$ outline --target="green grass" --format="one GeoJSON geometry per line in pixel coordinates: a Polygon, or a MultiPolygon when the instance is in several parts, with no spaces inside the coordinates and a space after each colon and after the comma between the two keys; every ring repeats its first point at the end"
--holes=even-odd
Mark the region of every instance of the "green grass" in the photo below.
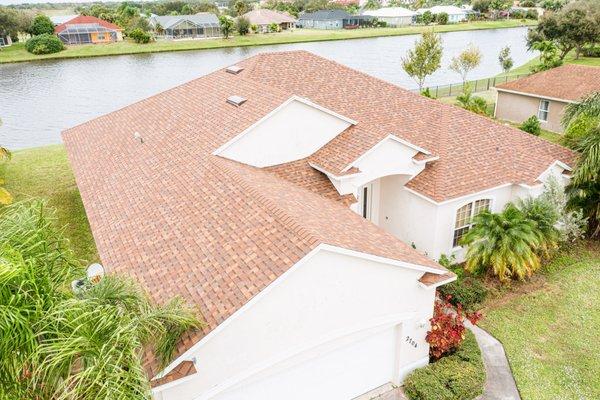
{"type": "Polygon", "coordinates": [[[507,28],[534,25],[536,21],[506,20],[498,21],[482,21],[436,26],[413,26],[397,28],[370,28],[351,30],[322,30],[300,29],[270,34],[256,34],[244,36],[235,36],[227,40],[222,38],[201,40],[173,41],[166,41],[162,40],[147,44],[139,44],[129,41],[107,44],[69,46],[66,50],[54,54],[44,55],[34,55],[26,51],[23,44],[16,44],[0,50],[0,63],[15,62],[49,59],[87,57],[156,52],[194,50],[276,44],[365,38],[416,34],[432,29],[438,32],[507,28]]]}
{"type": "Polygon", "coordinates": [[[6,180],[6,188],[10,191],[17,201],[32,198],[41,198],[46,199],[49,205],[56,209],[57,223],[65,229],[65,234],[70,240],[77,257],[86,262],[98,261],[99,259],[78,189],[63,146],[59,145],[55,145],[16,151],[14,152],[12,160],[0,166],[0,176],[6,180]]]}
{"type": "Polygon", "coordinates": [[[600,341],[600,242],[586,244],[563,252],[551,262],[547,268],[530,282],[513,287],[511,292],[493,300],[484,312],[485,317],[480,325],[500,340],[504,345],[523,400],[541,400],[572,399],[591,400],[600,398],[600,359],[599,355],[600,341]]]}
{"type": "MultiPolygon", "coordinates": [[[[571,53],[565,57],[564,62],[566,64],[574,64],[600,67],[600,57],[580,57],[577,61],[572,53],[571,53]]],[[[539,63],[539,57],[536,57],[528,62],[511,70],[506,74],[501,74],[497,76],[500,77],[508,75],[523,74],[531,73],[531,67],[539,63]]]]}

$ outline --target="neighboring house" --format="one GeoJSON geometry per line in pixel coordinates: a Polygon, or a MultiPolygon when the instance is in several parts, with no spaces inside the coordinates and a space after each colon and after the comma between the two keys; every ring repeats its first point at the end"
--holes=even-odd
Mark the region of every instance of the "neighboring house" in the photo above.
{"type": "Polygon", "coordinates": [[[115,42],[123,40],[122,35],[122,30],[119,26],[104,20],[91,16],[77,16],[55,27],[55,34],[66,44],[72,45],[77,44],[94,44],[115,42]]]}
{"type": "Polygon", "coordinates": [[[9,34],[0,34],[0,47],[6,47],[11,45],[12,43],[12,39],[9,34]]]}
{"type": "Polygon", "coordinates": [[[218,18],[215,14],[207,12],[202,12],[192,15],[161,16],[153,15],[150,18],[150,24],[156,32],[158,36],[168,39],[192,39],[216,37],[221,37],[220,27],[218,18]]]}
{"type": "Polygon", "coordinates": [[[429,8],[422,8],[416,11],[421,15],[425,12],[428,11],[435,15],[442,13],[448,14],[448,23],[456,23],[461,22],[467,20],[468,10],[459,7],[453,6],[436,6],[429,8]]]}
{"type": "Polygon", "coordinates": [[[79,16],[80,15],[77,14],[73,15],[67,15],[53,16],[49,16],[50,19],[54,25],[54,26],[58,26],[79,16]]]}
{"type": "Polygon", "coordinates": [[[336,10],[321,10],[314,12],[301,14],[298,19],[297,26],[302,28],[323,29],[340,29],[344,28],[349,29],[358,27],[365,18],[365,17],[350,14],[343,10],[334,9],[336,10]]]}
{"type": "Polygon", "coordinates": [[[179,344],[175,358],[163,371],[151,359],[147,361],[156,400],[350,399],[383,385],[400,384],[407,373],[428,362],[427,333],[436,287],[456,278],[432,260],[445,253],[462,251],[455,242],[470,229],[471,216],[484,209],[501,210],[508,201],[541,192],[543,183],[552,173],[566,183],[574,154],[569,150],[462,109],[429,99],[305,51],[261,54],[63,132],[63,138],[102,262],[109,271],[134,276],[158,303],[178,294],[198,308],[207,324],[202,330],[187,334],[179,344]]]}
{"type": "MultiPolygon", "coordinates": [[[[396,0],[394,4],[402,4],[408,6],[414,4],[416,0],[396,0]]],[[[383,1],[379,1],[379,3],[382,7],[386,7],[390,6],[390,3],[394,3],[390,0],[381,0],[383,1]]],[[[368,2],[368,0],[359,0],[359,5],[362,9],[368,2]]]]}
{"type": "Polygon", "coordinates": [[[375,10],[365,10],[362,15],[370,16],[378,19],[377,20],[385,22],[389,26],[400,26],[409,25],[415,22],[415,18],[417,13],[411,10],[401,7],[388,7],[375,10]]]}
{"type": "Polygon", "coordinates": [[[296,24],[296,19],[292,17],[288,14],[267,9],[257,9],[242,15],[249,20],[251,24],[258,26],[260,32],[264,33],[269,31],[269,26],[273,23],[277,24],[281,30],[284,30],[294,28],[296,24]]]}
{"type": "Polygon", "coordinates": [[[534,115],[540,120],[543,129],[562,133],[563,128],[560,122],[565,108],[569,103],[575,103],[581,98],[593,92],[600,91],[600,67],[567,64],[562,66],[538,73],[496,86],[497,93],[495,113],[495,118],[520,123],[534,115]]]}

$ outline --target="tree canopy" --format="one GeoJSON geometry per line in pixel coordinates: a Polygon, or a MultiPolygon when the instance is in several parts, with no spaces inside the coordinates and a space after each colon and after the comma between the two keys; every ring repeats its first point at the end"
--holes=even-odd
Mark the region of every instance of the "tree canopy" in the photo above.
{"type": "Polygon", "coordinates": [[[410,49],[402,60],[402,66],[405,72],[418,83],[419,89],[421,92],[426,77],[432,74],[440,68],[443,49],[440,35],[430,31],[422,34],[421,38],[416,41],[414,49],[410,49]]]}

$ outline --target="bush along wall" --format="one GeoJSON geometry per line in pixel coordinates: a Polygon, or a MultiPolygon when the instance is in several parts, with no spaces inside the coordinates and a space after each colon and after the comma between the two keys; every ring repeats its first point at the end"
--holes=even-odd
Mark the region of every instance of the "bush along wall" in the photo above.
{"type": "Polygon", "coordinates": [[[465,339],[458,350],[452,354],[415,371],[404,380],[404,391],[411,400],[470,400],[482,395],[486,376],[480,350],[473,334],[469,330],[465,334],[465,339]]]}

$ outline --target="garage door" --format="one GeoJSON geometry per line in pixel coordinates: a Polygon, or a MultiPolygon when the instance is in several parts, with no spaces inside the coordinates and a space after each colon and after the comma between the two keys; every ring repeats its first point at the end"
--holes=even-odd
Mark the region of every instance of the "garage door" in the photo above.
{"type": "Polygon", "coordinates": [[[299,400],[316,399],[331,400],[347,400],[351,399],[392,381],[396,356],[396,332],[393,326],[384,330],[356,340],[324,353],[309,359],[266,377],[246,384],[216,397],[220,400],[268,400],[272,399],[299,400]]]}

